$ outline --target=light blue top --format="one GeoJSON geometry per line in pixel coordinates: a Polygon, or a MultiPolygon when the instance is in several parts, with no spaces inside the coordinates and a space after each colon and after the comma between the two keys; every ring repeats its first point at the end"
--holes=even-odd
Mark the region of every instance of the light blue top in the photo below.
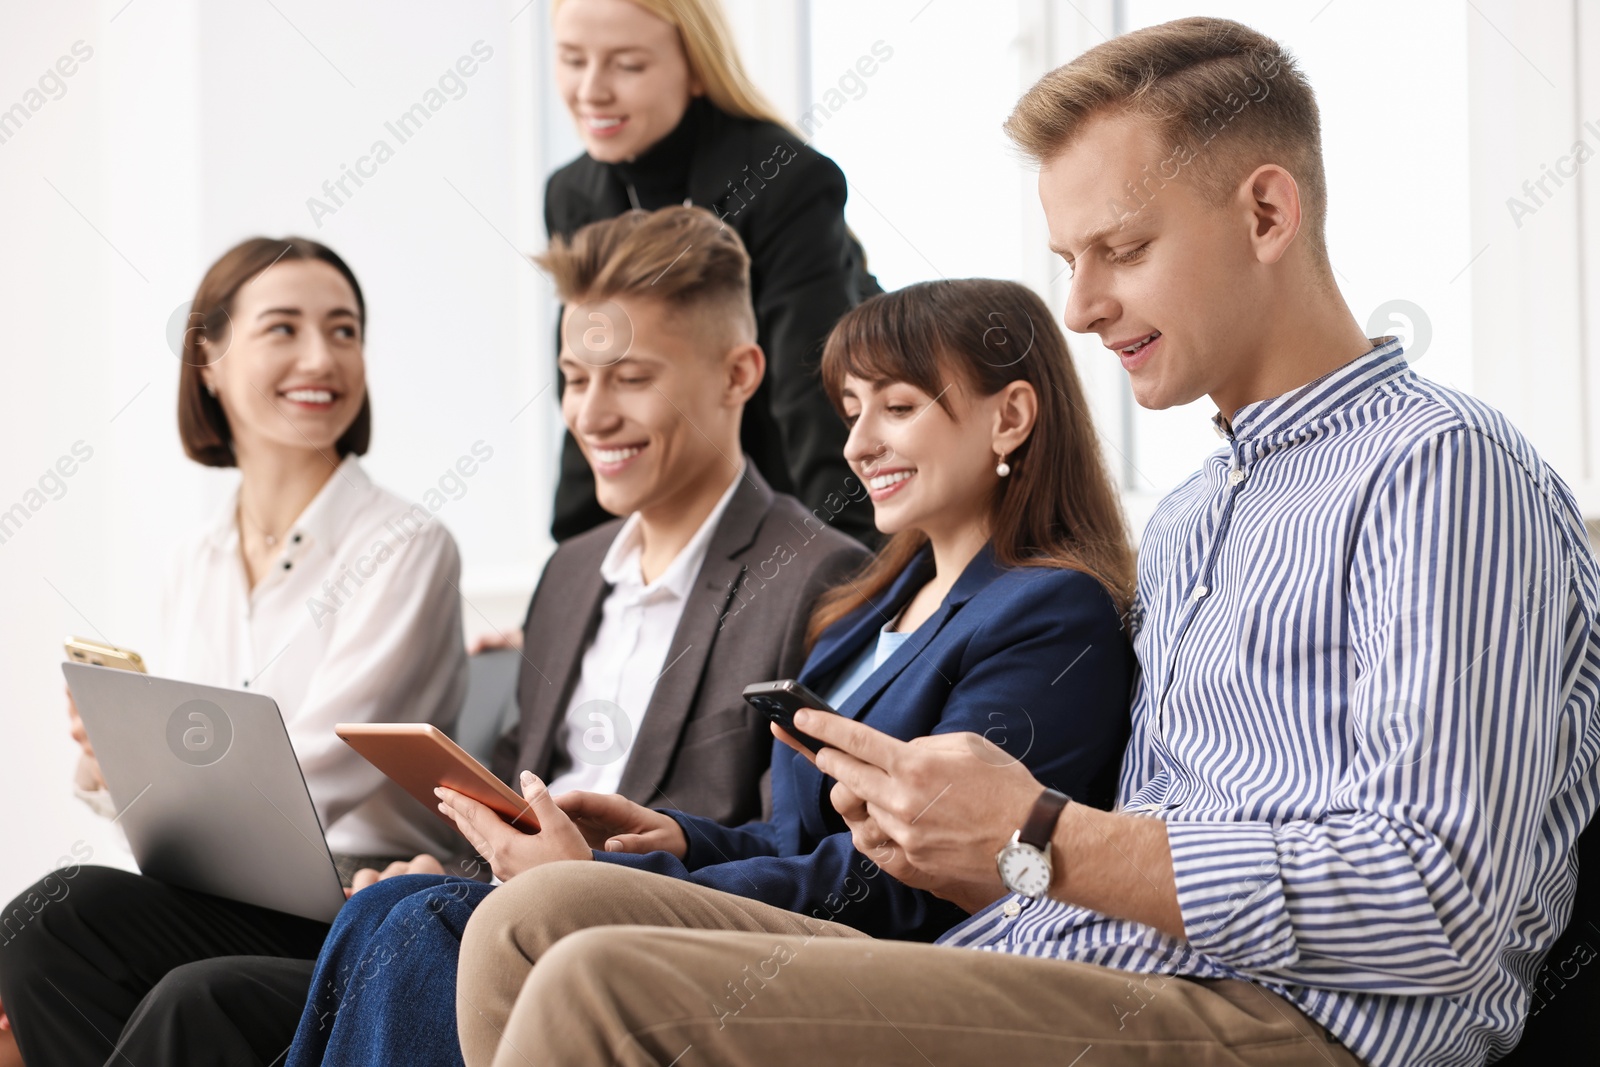
{"type": "Polygon", "coordinates": [[[841,674],[839,680],[824,697],[830,707],[837,709],[909,638],[910,634],[891,629],[898,620],[898,616],[880,628],[876,643],[865,646],[860,654],[841,674]]]}

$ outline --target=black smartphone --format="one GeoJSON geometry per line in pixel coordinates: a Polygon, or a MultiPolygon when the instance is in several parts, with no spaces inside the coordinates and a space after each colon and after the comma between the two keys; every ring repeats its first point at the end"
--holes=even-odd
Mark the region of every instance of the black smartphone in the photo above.
{"type": "Polygon", "coordinates": [[[794,712],[804,708],[837,714],[827,703],[793,679],[751,684],[743,689],[743,698],[773,722],[779,725],[794,738],[814,753],[824,747],[821,743],[796,729],[793,723],[794,712]]]}

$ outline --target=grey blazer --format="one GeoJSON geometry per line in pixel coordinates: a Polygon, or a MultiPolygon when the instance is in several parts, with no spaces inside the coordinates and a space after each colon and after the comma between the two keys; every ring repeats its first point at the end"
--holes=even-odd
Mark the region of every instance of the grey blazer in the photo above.
{"type": "MultiPolygon", "coordinates": [[[[752,682],[798,677],[805,658],[804,634],[814,600],[861,566],[867,549],[827,524],[827,510],[811,511],[790,495],[774,493],[748,460],[745,475],[720,521],[669,648],[666,664],[643,717],[617,792],[639,804],[684,810],[733,826],[771,814],[765,779],[773,743],[766,720],[744,702],[740,691],[752,682]]],[[[518,695],[521,723],[497,743],[491,769],[510,785],[523,768],[548,781],[567,756],[554,741],[581,671],[583,654],[596,633],[608,589],[599,567],[624,520],[616,519],[561,543],[547,563],[528,610],[518,695]]]]}

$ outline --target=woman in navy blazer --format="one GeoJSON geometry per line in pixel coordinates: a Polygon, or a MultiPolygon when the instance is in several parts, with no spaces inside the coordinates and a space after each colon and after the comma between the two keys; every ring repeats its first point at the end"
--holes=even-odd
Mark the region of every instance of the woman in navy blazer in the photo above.
{"type": "MultiPolygon", "coordinates": [[[[1040,781],[1075,798],[1106,805],[1126,733],[1128,696],[1133,667],[1113,600],[1095,579],[1075,570],[1001,567],[987,543],[965,568],[936,613],[920,626],[836,710],[899,739],[963,731],[986,737],[1029,767],[1040,781]]],[[[683,813],[670,813],[686,835],[685,857],[661,850],[641,855],[606,851],[595,857],[685,879],[855,928],[877,937],[931,941],[968,914],[947,902],[878,874],[875,862],[856,851],[844,822],[827,799],[832,782],[787,746],[776,746],[772,762],[773,819],[733,828],[683,813]]],[[[870,652],[881,629],[934,575],[932,553],[924,547],[901,572],[882,598],[862,605],[831,627],[818,641],[799,680],[820,696],[864,649],[870,652]]],[[[974,757],[991,758],[975,743],[974,757]]]]}
{"type": "MultiPolygon", "coordinates": [[[[811,652],[799,680],[843,713],[902,740],[949,731],[970,733],[975,759],[1020,759],[1038,779],[1082,801],[1109,803],[1126,730],[1135,663],[1122,623],[1134,571],[1117,500],[1105,473],[1064,339],[1033,292],[1008,281],[966,280],[926,283],[874,298],[846,315],[830,337],[823,359],[823,380],[850,428],[846,459],[869,486],[879,529],[892,537],[864,571],[819,601],[810,626],[811,652]]],[[[774,743],[771,820],[732,828],[675,811],[652,811],[613,795],[574,793],[555,799],[526,771],[522,783],[542,831],[523,835],[468,798],[443,789],[441,805],[503,880],[557,859],[592,859],[633,866],[854,927],[877,937],[931,940],[967,915],[955,905],[895,881],[854,848],[849,830],[828,801],[830,782],[786,745],[774,743]]],[[[324,949],[289,1064],[381,1062],[403,1050],[408,1063],[460,1062],[454,1039],[454,959],[444,959],[489,887],[459,879],[407,874],[363,890],[346,907],[324,949]]]]}

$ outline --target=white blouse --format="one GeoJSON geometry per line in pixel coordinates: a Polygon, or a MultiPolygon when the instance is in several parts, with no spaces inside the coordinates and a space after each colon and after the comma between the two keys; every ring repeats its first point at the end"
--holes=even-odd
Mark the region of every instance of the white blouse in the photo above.
{"type": "Polygon", "coordinates": [[[353,455],[347,457],[282,539],[282,553],[252,591],[248,586],[235,517],[236,492],[196,541],[181,547],[164,583],[160,642],[146,659],[152,673],[209,685],[262,692],[276,700],[331,851],[362,856],[408,856],[425,851],[447,856],[462,844],[452,828],[404,792],[333,733],[337,722],[430,722],[449,733],[466,695],[467,671],[459,592],[460,558],[451,534],[425,509],[374,485],[353,455]]]}

